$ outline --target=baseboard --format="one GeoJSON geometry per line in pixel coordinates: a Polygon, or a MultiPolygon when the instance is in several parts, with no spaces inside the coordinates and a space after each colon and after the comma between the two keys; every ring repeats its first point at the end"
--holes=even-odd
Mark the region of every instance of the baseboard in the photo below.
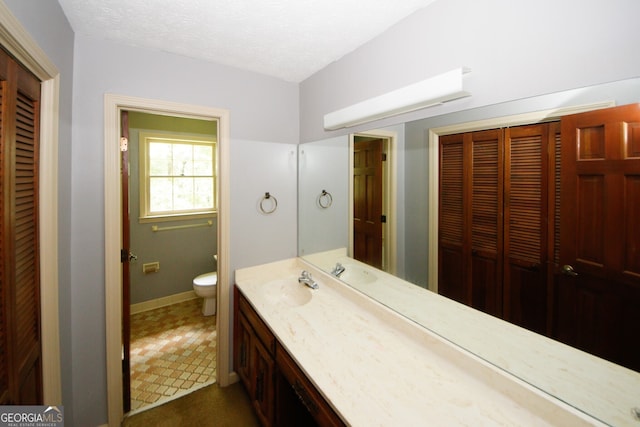
{"type": "Polygon", "coordinates": [[[189,300],[194,299],[198,297],[193,290],[189,291],[164,297],[159,298],[130,305],[130,313],[134,314],[146,311],[189,300]]]}
{"type": "Polygon", "coordinates": [[[233,384],[239,381],[240,379],[238,375],[235,371],[232,371],[229,375],[229,385],[233,384]]]}

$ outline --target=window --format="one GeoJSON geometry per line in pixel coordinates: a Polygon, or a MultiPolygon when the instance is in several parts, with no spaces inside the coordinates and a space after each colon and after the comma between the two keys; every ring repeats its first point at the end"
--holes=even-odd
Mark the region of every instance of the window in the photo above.
{"type": "Polygon", "coordinates": [[[216,210],[216,140],[197,137],[177,137],[173,135],[150,134],[140,132],[140,197],[141,207],[140,212],[141,222],[145,219],[157,219],[161,217],[170,217],[174,219],[214,214],[216,210]]]}

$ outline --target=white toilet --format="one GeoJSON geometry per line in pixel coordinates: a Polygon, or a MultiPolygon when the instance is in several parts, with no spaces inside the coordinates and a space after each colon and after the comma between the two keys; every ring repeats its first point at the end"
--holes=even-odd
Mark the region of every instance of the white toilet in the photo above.
{"type": "Polygon", "coordinates": [[[217,278],[217,272],[210,272],[208,273],[202,274],[193,279],[193,288],[196,294],[197,295],[203,298],[202,315],[207,316],[216,315],[217,278]]]}

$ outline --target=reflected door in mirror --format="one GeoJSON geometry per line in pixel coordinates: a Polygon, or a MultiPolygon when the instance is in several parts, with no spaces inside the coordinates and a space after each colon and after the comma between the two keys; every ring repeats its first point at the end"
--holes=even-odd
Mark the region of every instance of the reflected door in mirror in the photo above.
{"type": "Polygon", "coordinates": [[[543,334],[548,334],[547,267],[552,249],[548,245],[551,230],[547,226],[548,204],[547,184],[552,180],[547,159],[548,145],[553,144],[554,124],[541,124],[444,136],[440,138],[439,282],[438,289],[439,293],[495,316],[543,334]]]}
{"type": "Polygon", "coordinates": [[[637,335],[640,320],[640,105],[631,105],[567,116],[562,119],[562,160],[560,265],[567,267],[559,274],[557,283],[556,330],[557,338],[567,343],[636,370],[640,371],[640,342],[637,335]]]}
{"type": "Polygon", "coordinates": [[[383,171],[382,167],[383,155],[383,139],[366,140],[356,140],[354,142],[354,163],[353,196],[354,221],[353,228],[354,258],[374,267],[382,269],[382,201],[383,171]]]}

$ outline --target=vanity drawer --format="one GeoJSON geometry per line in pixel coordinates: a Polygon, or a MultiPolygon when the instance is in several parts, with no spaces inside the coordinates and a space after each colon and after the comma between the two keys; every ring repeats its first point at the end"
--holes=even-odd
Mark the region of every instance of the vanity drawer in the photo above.
{"type": "Polygon", "coordinates": [[[276,353],[276,364],[278,372],[284,377],[306,409],[319,426],[344,426],[346,425],[326,401],[323,397],[300,369],[296,363],[279,344],[276,353]]]}
{"type": "Polygon", "coordinates": [[[275,337],[266,325],[258,315],[241,292],[238,292],[239,299],[238,304],[240,312],[244,314],[249,323],[253,328],[257,336],[269,352],[270,354],[274,354],[275,350],[275,337]]]}

